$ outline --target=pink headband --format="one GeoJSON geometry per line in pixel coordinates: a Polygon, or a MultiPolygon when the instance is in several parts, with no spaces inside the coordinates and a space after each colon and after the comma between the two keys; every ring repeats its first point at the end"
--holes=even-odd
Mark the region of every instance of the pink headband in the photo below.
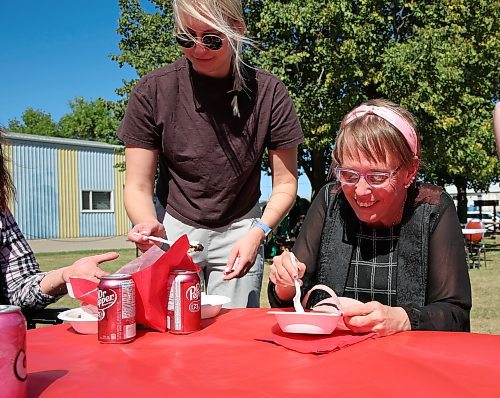
{"type": "Polygon", "coordinates": [[[377,106],[361,105],[360,106],[352,110],[349,114],[345,116],[344,121],[345,125],[358,118],[363,116],[368,113],[372,113],[384,119],[400,131],[405,138],[411,149],[413,154],[417,157],[417,135],[413,127],[400,115],[389,108],[377,106]]]}

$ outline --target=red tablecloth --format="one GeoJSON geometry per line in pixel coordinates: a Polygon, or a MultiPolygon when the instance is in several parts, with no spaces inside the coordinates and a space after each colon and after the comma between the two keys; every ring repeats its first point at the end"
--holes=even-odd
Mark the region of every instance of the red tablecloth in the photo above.
{"type": "Polygon", "coordinates": [[[268,309],[227,310],[216,318],[202,321],[203,330],[189,335],[176,335],[140,330],[136,340],[130,344],[108,345],[98,343],[96,335],[78,335],[67,325],[52,326],[28,331],[27,344],[28,366],[28,397],[132,397],[136,398],[155,397],[329,397],[335,396],[350,397],[496,397],[500,396],[500,336],[462,333],[426,332],[406,332],[384,338],[370,339],[338,351],[320,355],[298,353],[273,344],[255,340],[259,335],[270,330],[275,323],[274,317],[266,314],[268,309]]]}

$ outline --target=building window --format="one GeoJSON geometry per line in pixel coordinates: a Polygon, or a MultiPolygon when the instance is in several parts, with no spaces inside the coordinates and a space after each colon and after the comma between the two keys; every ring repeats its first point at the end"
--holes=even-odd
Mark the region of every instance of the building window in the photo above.
{"type": "Polygon", "coordinates": [[[112,191],[92,191],[82,191],[82,212],[113,212],[113,208],[112,191]]]}

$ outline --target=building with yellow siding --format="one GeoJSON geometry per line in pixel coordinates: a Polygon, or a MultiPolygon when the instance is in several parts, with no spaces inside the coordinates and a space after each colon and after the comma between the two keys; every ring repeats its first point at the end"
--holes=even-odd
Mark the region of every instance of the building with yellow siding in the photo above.
{"type": "Polygon", "coordinates": [[[99,142],[15,133],[5,133],[7,166],[11,173],[16,190],[16,197],[9,205],[26,239],[38,239],[119,236],[127,233],[131,227],[124,208],[123,193],[125,173],[115,166],[124,162],[123,147],[99,142]]]}

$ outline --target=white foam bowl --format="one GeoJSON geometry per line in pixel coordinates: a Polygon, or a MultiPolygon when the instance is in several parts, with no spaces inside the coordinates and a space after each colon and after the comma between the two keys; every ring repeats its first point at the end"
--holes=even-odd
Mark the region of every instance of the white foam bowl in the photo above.
{"type": "Polygon", "coordinates": [[[311,312],[299,313],[295,312],[275,311],[269,311],[268,314],[273,314],[275,317],[282,331],[287,333],[310,334],[331,334],[335,329],[342,315],[335,313],[311,312]]]}
{"type": "Polygon", "coordinates": [[[215,317],[220,312],[223,305],[228,303],[232,300],[228,297],[220,295],[212,295],[202,294],[201,299],[201,318],[204,319],[215,317]]]}
{"type": "Polygon", "coordinates": [[[98,325],[96,316],[85,311],[81,308],[75,308],[63,312],[58,314],[58,318],[66,322],[69,322],[73,328],[77,333],[84,334],[97,334],[98,325]]]}

